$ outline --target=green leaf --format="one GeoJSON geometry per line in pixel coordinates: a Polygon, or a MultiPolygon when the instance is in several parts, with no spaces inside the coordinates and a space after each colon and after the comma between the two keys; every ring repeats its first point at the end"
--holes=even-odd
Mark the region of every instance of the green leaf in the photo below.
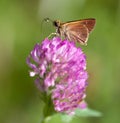
{"type": "Polygon", "coordinates": [[[55,114],[50,116],[45,119],[45,123],[56,123],[57,120],[57,123],[69,123],[73,118],[73,116],[65,114],[57,113],[55,114]]]}
{"type": "Polygon", "coordinates": [[[85,109],[76,109],[75,114],[76,116],[83,117],[101,117],[103,115],[98,111],[87,108],[85,109]]]}
{"type": "Polygon", "coordinates": [[[52,115],[45,118],[45,122],[43,123],[55,123],[55,122],[60,120],[60,117],[58,113],[53,115],[52,115]]]}
{"type": "Polygon", "coordinates": [[[73,116],[72,115],[62,114],[61,113],[61,118],[63,122],[68,123],[73,119],[73,116]]]}
{"type": "Polygon", "coordinates": [[[61,113],[56,113],[50,116],[47,116],[45,119],[44,123],[56,123],[57,120],[57,123],[70,123],[71,122],[73,118],[77,116],[78,117],[99,117],[103,115],[99,112],[98,111],[87,108],[85,109],[76,109],[75,114],[76,115],[69,115],[61,113]]]}

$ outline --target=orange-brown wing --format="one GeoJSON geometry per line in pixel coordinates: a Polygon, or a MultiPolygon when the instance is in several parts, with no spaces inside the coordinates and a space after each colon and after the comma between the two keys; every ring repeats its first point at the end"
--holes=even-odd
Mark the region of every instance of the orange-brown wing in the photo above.
{"type": "Polygon", "coordinates": [[[96,21],[94,18],[89,18],[91,19],[86,19],[80,20],[80,23],[84,25],[88,28],[88,29],[90,33],[93,29],[95,25],[96,21]]]}
{"type": "Polygon", "coordinates": [[[66,26],[77,25],[75,26],[81,25],[85,25],[88,29],[90,33],[93,29],[96,23],[96,20],[93,18],[87,18],[89,19],[84,19],[80,20],[67,22],[62,24],[62,25],[66,26]]]}
{"type": "Polygon", "coordinates": [[[77,41],[81,43],[82,45],[86,45],[87,43],[88,38],[89,34],[89,31],[85,25],[79,24],[75,24],[73,25],[69,25],[65,27],[64,28],[64,32],[65,38],[69,39],[68,40],[77,42],[77,41]]]}
{"type": "Polygon", "coordinates": [[[75,41],[77,41],[84,45],[88,44],[87,43],[87,42],[89,35],[90,31],[94,28],[95,24],[95,19],[83,19],[85,20],[75,21],[64,23],[61,25],[64,27],[63,30],[65,37],[69,40],[77,42],[75,41]]]}
{"type": "Polygon", "coordinates": [[[82,45],[86,45],[88,38],[89,35],[88,30],[84,25],[81,25],[77,26],[69,27],[69,31],[66,31],[66,34],[69,40],[77,42],[77,41],[81,43],[82,45]]]}

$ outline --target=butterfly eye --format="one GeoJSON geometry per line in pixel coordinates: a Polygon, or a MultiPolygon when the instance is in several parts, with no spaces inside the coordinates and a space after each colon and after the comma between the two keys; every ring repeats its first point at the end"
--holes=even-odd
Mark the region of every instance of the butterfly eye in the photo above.
{"type": "Polygon", "coordinates": [[[56,27],[58,27],[58,23],[55,21],[53,21],[53,25],[56,27]]]}
{"type": "Polygon", "coordinates": [[[53,21],[53,25],[57,27],[57,22],[55,21],[53,21]]]}
{"type": "Polygon", "coordinates": [[[53,25],[56,27],[60,27],[60,21],[53,21],[53,25]]]}

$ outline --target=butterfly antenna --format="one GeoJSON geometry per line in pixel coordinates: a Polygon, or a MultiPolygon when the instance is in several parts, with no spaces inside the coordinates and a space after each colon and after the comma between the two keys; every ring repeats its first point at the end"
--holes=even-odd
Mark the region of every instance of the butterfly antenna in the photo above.
{"type": "Polygon", "coordinates": [[[43,31],[44,33],[43,28],[44,21],[45,22],[50,23],[48,22],[52,22],[54,21],[49,18],[44,18],[41,23],[41,36],[43,36],[43,31]]]}
{"type": "Polygon", "coordinates": [[[52,22],[54,21],[49,18],[44,18],[44,20],[42,21],[48,22],[52,22]]]}

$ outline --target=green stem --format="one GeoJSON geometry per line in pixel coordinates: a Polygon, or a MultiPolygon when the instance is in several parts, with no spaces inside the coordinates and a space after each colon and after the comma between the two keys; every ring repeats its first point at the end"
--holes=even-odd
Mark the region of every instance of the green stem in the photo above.
{"type": "Polygon", "coordinates": [[[55,113],[53,104],[51,99],[51,95],[49,93],[49,95],[46,93],[45,92],[44,98],[44,102],[43,115],[41,119],[40,123],[45,123],[45,119],[49,116],[53,115],[55,113]]]}

